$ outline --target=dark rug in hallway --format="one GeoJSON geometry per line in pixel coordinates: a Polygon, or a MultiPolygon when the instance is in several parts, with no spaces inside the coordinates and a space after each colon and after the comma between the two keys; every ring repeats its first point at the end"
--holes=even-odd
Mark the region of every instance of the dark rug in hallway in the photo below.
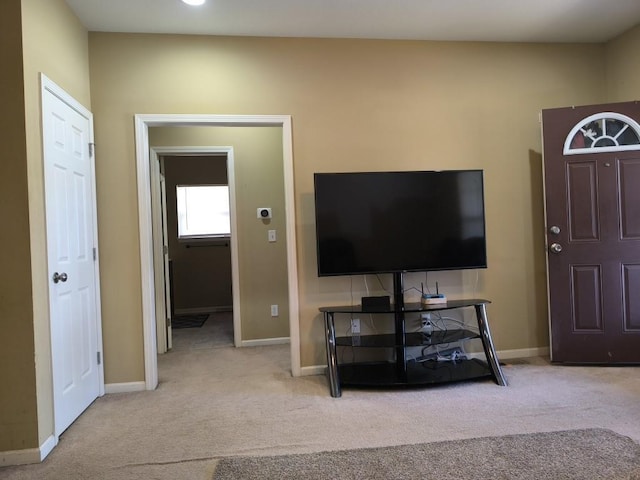
{"type": "Polygon", "coordinates": [[[191,328],[197,328],[201,327],[205,322],[209,316],[209,314],[192,314],[190,315],[177,315],[171,320],[172,328],[176,329],[191,328]]]}

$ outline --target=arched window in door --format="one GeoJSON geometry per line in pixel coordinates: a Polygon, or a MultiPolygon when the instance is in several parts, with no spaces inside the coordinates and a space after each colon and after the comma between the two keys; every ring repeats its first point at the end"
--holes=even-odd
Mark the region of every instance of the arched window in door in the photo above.
{"type": "Polygon", "coordinates": [[[588,117],[576,124],[566,138],[563,151],[565,155],[632,150],[640,150],[640,124],[628,116],[612,112],[602,112],[588,117]]]}

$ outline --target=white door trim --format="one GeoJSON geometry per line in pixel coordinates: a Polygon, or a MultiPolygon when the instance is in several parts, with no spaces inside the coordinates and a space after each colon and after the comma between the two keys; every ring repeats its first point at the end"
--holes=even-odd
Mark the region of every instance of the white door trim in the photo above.
{"type": "Polygon", "coordinates": [[[161,161],[151,149],[150,156],[150,180],[152,215],[152,232],[154,247],[154,274],[156,327],[157,351],[161,354],[166,353],[169,347],[168,342],[169,338],[167,325],[168,311],[166,294],[168,289],[166,284],[165,265],[165,226],[166,214],[164,206],[165,195],[164,188],[161,161]]]}
{"type": "MultiPolygon", "coordinates": [[[[159,162],[159,157],[168,155],[181,156],[203,156],[222,153],[226,155],[228,186],[229,186],[230,206],[231,233],[230,237],[233,314],[234,345],[239,348],[242,342],[241,329],[241,313],[239,291],[239,267],[236,207],[234,157],[234,150],[232,146],[167,146],[165,147],[150,147],[150,162],[159,162]]],[[[155,269],[163,259],[159,258],[161,251],[158,239],[154,239],[156,248],[155,269]]],[[[162,286],[156,283],[156,292],[162,286]]],[[[156,308],[159,302],[156,301],[156,308]]],[[[156,231],[160,228],[156,226],[156,231]]]]}
{"type": "Polygon", "coordinates": [[[145,382],[147,390],[154,390],[158,383],[156,332],[155,317],[153,244],[150,183],[150,166],[149,127],[196,126],[245,126],[249,127],[270,126],[282,127],[286,235],[287,243],[287,259],[291,350],[291,366],[293,376],[301,376],[300,361],[299,310],[296,246],[294,185],[291,117],[287,115],[200,115],[178,114],[138,114],[134,116],[135,130],[140,246],[144,357],[145,365],[145,382]]]}
{"type": "MultiPolygon", "coordinates": [[[[95,150],[90,157],[91,163],[91,190],[92,196],[89,200],[93,213],[93,231],[95,250],[94,275],[96,320],[96,339],[98,352],[103,357],[102,321],[101,314],[101,297],[98,241],[95,166],[96,157],[95,150]]],[[[45,97],[45,93],[49,92],[79,114],[89,120],[89,143],[94,145],[94,126],[92,113],[44,74],[40,72],[41,94],[41,103],[45,97]]],[[[104,359],[102,358],[98,366],[99,388],[99,396],[103,396],[105,392],[104,377],[104,359]]],[[[54,431],[55,443],[56,445],[61,432],[56,424],[55,415],[56,409],[54,392],[52,392],[54,417],[54,431]]],[[[51,370],[52,387],[55,381],[55,375],[51,370]]],[[[50,339],[53,348],[53,335],[50,331],[50,339]]],[[[51,283],[47,282],[48,291],[51,287],[51,283]]],[[[45,153],[43,149],[43,163],[45,153]]],[[[46,128],[43,123],[42,129],[46,128]]]]}

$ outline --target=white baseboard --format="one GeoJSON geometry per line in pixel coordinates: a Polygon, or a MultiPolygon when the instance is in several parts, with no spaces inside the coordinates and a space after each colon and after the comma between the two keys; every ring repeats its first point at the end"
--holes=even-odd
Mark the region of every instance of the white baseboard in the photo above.
{"type": "Polygon", "coordinates": [[[198,314],[207,313],[228,312],[233,311],[232,306],[214,306],[204,307],[182,308],[176,308],[174,312],[175,315],[181,315],[198,314]]]}
{"type": "Polygon", "coordinates": [[[538,347],[536,348],[517,349],[511,350],[501,350],[496,352],[498,359],[503,360],[510,359],[525,358],[543,356],[548,356],[550,351],[549,347],[538,347]]]}
{"type": "Polygon", "coordinates": [[[39,463],[43,461],[53,449],[57,443],[56,437],[52,435],[38,448],[34,448],[19,450],[0,452],[0,467],[9,466],[13,466],[39,463]]]}
{"type": "Polygon", "coordinates": [[[322,375],[326,374],[327,366],[325,365],[317,365],[315,366],[301,367],[301,371],[300,375],[303,376],[318,375],[322,375]]]}
{"type": "Polygon", "coordinates": [[[7,466],[12,466],[39,463],[41,455],[40,448],[30,448],[28,449],[0,452],[0,467],[7,466]]]}
{"type": "Polygon", "coordinates": [[[57,439],[55,435],[50,435],[40,447],[40,461],[43,461],[55,447],[58,443],[57,439]]]}
{"type": "Polygon", "coordinates": [[[138,382],[114,383],[109,384],[105,384],[105,394],[111,394],[122,393],[137,392],[146,390],[146,384],[143,380],[138,382]]]}
{"type": "Polygon", "coordinates": [[[245,340],[241,341],[241,347],[248,347],[261,346],[286,344],[290,343],[290,337],[274,337],[276,338],[271,338],[251,340],[245,340]]]}

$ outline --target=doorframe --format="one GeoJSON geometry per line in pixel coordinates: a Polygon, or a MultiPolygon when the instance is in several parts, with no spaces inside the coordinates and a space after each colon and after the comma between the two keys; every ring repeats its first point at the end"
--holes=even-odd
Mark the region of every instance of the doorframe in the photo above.
{"type": "MultiPolygon", "coordinates": [[[[91,179],[91,196],[89,200],[93,213],[93,223],[92,227],[95,253],[94,266],[94,277],[96,320],[96,347],[99,354],[103,358],[103,348],[101,304],[100,271],[98,237],[97,195],[96,186],[96,161],[95,148],[90,157],[91,179]]],[[[40,73],[41,93],[41,114],[44,115],[43,103],[46,92],[50,93],[79,114],[88,120],[89,129],[87,141],[90,145],[94,145],[94,127],[93,114],[78,101],[43,73],[40,73]]],[[[53,370],[53,332],[49,331],[50,349],[52,390],[54,447],[57,443],[60,435],[56,401],[56,376],[53,370]]],[[[102,358],[97,366],[98,372],[98,397],[105,395],[104,368],[104,362],[102,358]]],[[[46,150],[43,143],[42,157],[44,182],[46,180],[46,150]]],[[[51,301],[48,305],[49,325],[51,325],[51,301]]],[[[44,130],[49,124],[43,120],[42,125],[42,135],[44,139],[44,130]]],[[[47,281],[47,293],[50,298],[51,283],[47,281]]],[[[49,251],[47,245],[47,272],[49,272],[49,251]]],[[[44,196],[46,201],[46,190],[43,190],[44,196]]],[[[46,202],[45,203],[45,219],[46,217],[46,202]]],[[[48,454],[47,451],[42,458],[48,454]]]]}
{"type": "MultiPolygon", "coordinates": [[[[151,170],[151,189],[160,178],[155,178],[155,166],[160,164],[160,156],[175,156],[182,157],[205,156],[220,154],[224,154],[226,158],[227,178],[229,190],[231,265],[234,344],[236,348],[242,346],[241,326],[240,289],[237,226],[235,186],[234,153],[234,148],[230,146],[163,146],[159,147],[150,147],[150,161],[153,166],[151,170]]],[[[154,268],[158,269],[164,260],[162,253],[162,244],[158,242],[164,239],[154,238],[154,268]]],[[[165,287],[158,279],[165,275],[157,275],[155,284],[156,294],[156,311],[165,309],[157,294],[158,290],[165,287]]],[[[159,334],[161,316],[156,315],[157,331],[159,334]]],[[[152,210],[161,206],[156,205],[152,194],[152,210]]],[[[157,223],[158,216],[152,216],[152,222],[157,223]]],[[[156,225],[156,232],[162,229],[156,225]]],[[[164,282],[169,281],[165,277],[164,282]]]]}
{"type": "Polygon", "coordinates": [[[299,321],[299,305],[296,248],[294,184],[291,115],[218,115],[196,114],[135,114],[134,119],[137,177],[142,307],[143,333],[145,373],[145,388],[150,391],[157,387],[158,382],[154,267],[151,204],[150,163],[149,127],[226,126],[251,127],[272,126],[282,127],[283,162],[286,236],[287,242],[287,259],[289,306],[289,328],[292,376],[301,376],[299,321]]]}

